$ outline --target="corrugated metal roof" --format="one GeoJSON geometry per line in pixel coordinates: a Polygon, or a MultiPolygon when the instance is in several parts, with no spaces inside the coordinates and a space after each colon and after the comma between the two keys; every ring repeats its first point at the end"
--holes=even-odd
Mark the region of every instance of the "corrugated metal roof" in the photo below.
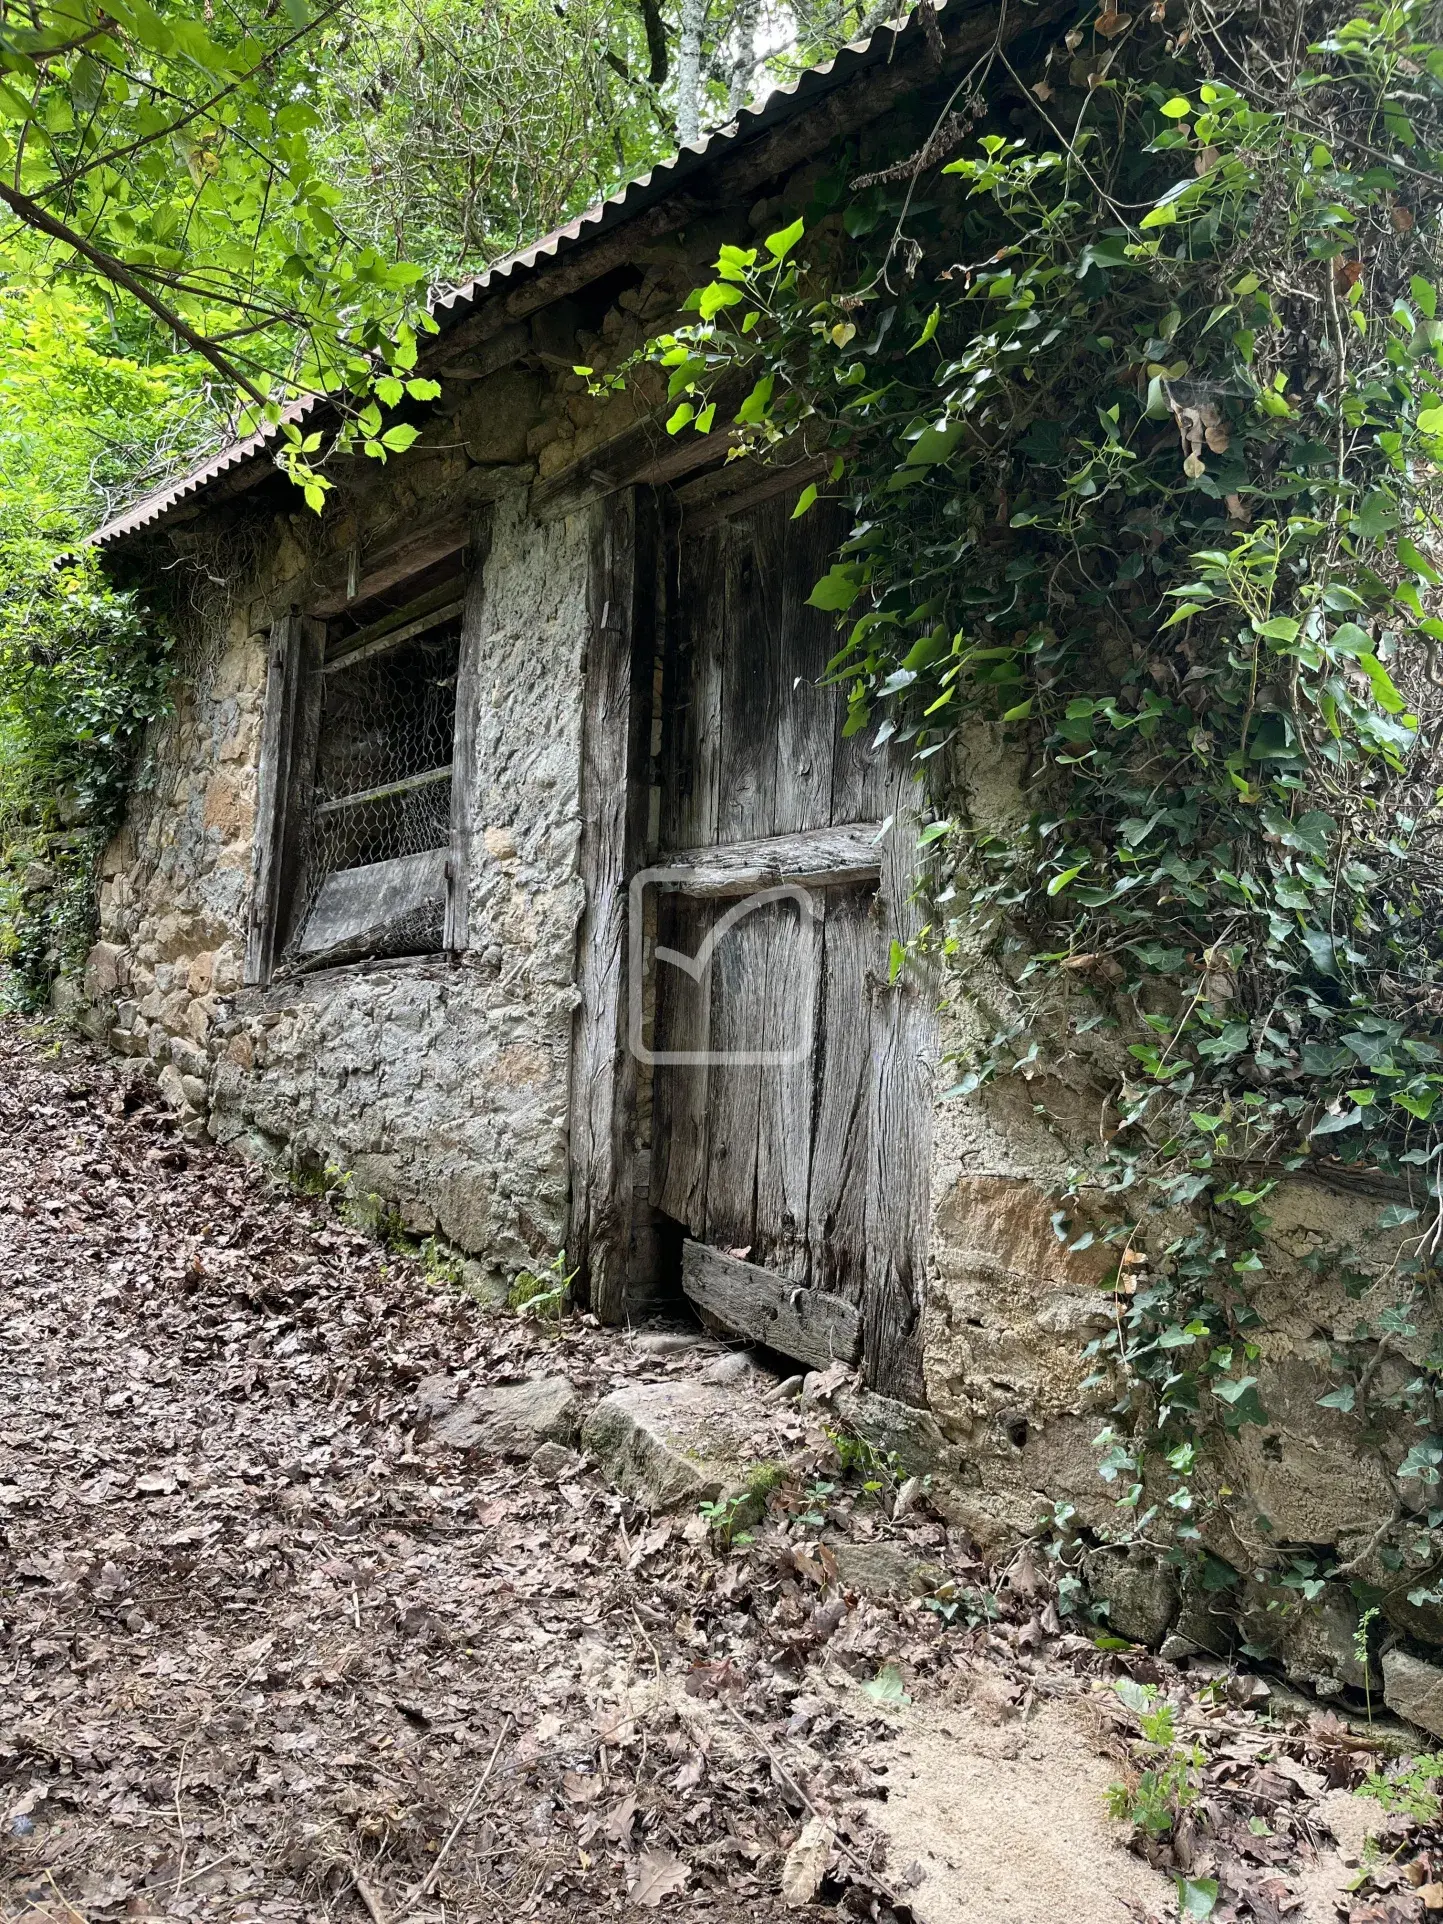
{"type": "MultiPolygon", "coordinates": [[[[744,108],[735,121],[704,136],[524,249],[511,253],[449,294],[434,296],[430,306],[441,326],[441,337],[498,285],[544,267],[558,256],[655,204],[736,145],[796,115],[865,68],[889,61],[899,42],[919,31],[915,11],[905,23],[880,27],[868,38],[845,47],[832,59],[805,71],[793,83],[775,88],[760,106],[744,108]]],[[[96,545],[111,545],[159,522],[180,506],[240,469],[272,453],[282,439],[280,424],[230,444],[181,479],[153,492],[102,525],[90,539],[96,545]]],[[[327,404],[316,398],[290,405],[281,419],[294,424],[327,404]]],[[[434,366],[442,353],[438,342],[427,350],[424,363],[434,366]]],[[[934,0],[934,10],[940,14],[948,0],[934,0]]]]}

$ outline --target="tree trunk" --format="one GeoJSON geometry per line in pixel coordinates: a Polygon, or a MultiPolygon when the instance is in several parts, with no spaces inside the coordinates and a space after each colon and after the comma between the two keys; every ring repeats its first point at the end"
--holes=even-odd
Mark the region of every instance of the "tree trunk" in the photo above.
{"type": "Polygon", "coordinates": [[[677,134],[679,144],[685,145],[696,141],[700,134],[703,78],[702,61],[702,40],[708,7],[707,0],[682,0],[680,35],[677,64],[677,134]]]}
{"type": "Polygon", "coordinates": [[[736,42],[730,81],[728,108],[729,117],[734,118],[747,103],[752,89],[756,68],[756,26],[760,0],[739,0],[735,26],[736,42]]]}

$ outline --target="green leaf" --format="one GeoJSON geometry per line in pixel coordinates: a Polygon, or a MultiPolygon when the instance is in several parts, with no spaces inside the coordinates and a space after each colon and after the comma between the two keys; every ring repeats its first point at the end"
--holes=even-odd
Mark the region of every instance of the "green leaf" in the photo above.
{"type": "Polygon", "coordinates": [[[1192,105],[1185,96],[1175,95],[1163,104],[1159,110],[1168,119],[1181,119],[1193,112],[1192,105]]]}
{"type": "Polygon", "coordinates": [[[931,465],[948,459],[966,432],[966,422],[961,419],[951,419],[925,429],[912,444],[905,459],[909,467],[931,465]]]}
{"type": "Polygon", "coordinates": [[[1428,320],[1436,319],[1437,307],[1437,298],[1436,291],[1432,283],[1420,276],[1415,275],[1410,282],[1410,291],[1416,305],[1428,320]]]}
{"type": "Polygon", "coordinates": [[[816,484],[808,484],[802,491],[791,516],[793,520],[800,518],[813,506],[818,497],[818,489],[816,484]]]}
{"type": "Polygon", "coordinates": [[[861,573],[856,563],[836,563],[813,588],[806,605],[828,612],[843,612],[853,605],[861,591],[861,573]]]}
{"type": "Polygon", "coordinates": [[[400,423],[388,429],[379,437],[383,446],[391,453],[403,453],[411,447],[419,436],[420,430],[410,423],[400,423]]]}
{"type": "Polygon", "coordinates": [[[1310,1131],[1310,1137],[1320,1137],[1342,1132],[1358,1125],[1362,1120],[1362,1109],[1354,1108],[1341,1110],[1336,1114],[1325,1115],[1310,1131]]]}
{"type": "Polygon", "coordinates": [[[763,419],[769,407],[775,383],[774,376],[766,375],[759,380],[737,410],[736,420],[742,423],[757,424],[763,419]]]}
{"type": "Polygon", "coordinates": [[[1435,436],[1443,434],[1443,406],[1436,406],[1421,411],[1418,415],[1416,424],[1420,432],[1435,436]]]}
{"type": "Polygon", "coordinates": [[[914,352],[932,340],[936,333],[939,324],[941,311],[940,303],[933,307],[923,328],[916,341],[913,342],[909,352],[914,352]]]}
{"type": "Polygon", "coordinates": [[[666,423],[666,432],[670,435],[675,435],[695,417],[696,410],[690,402],[682,402],[674,411],[666,423]]]}
{"type": "Polygon", "coordinates": [[[404,397],[405,387],[403,381],[391,376],[378,378],[374,384],[374,393],[383,406],[394,407],[404,397]]]}
{"type": "Polygon", "coordinates": [[[1374,698],[1386,714],[1397,714],[1402,712],[1406,705],[1383,665],[1374,654],[1369,653],[1358,657],[1359,663],[1368,675],[1374,698]]]}
{"type": "Polygon", "coordinates": [[[1174,1872],[1173,1877],[1177,1888],[1179,1919],[1205,1919],[1210,1917],[1215,1907],[1219,1891],[1219,1880],[1209,1877],[1193,1878],[1174,1872]]]}
{"type": "Polygon", "coordinates": [[[1068,869],[1053,877],[1048,883],[1046,892],[1049,897],[1054,897],[1063,891],[1082,871],[1087,863],[1082,863],[1068,869]]]}
{"type": "Polygon", "coordinates": [[[1420,1218],[1419,1210],[1395,1203],[1387,1206],[1378,1214],[1377,1225],[1380,1230],[1389,1230],[1406,1226],[1420,1218]]]}
{"type": "Polygon", "coordinates": [[[889,1662],[882,1666],[876,1677],[861,1686],[863,1692],[880,1705],[905,1706],[913,1701],[906,1691],[903,1676],[897,1665],[889,1662]]]}
{"type": "Polygon", "coordinates": [[[697,308],[703,322],[710,322],[722,310],[740,303],[745,298],[742,289],[717,280],[702,289],[698,298],[697,308]]]}
{"type": "Polygon", "coordinates": [[[790,225],[766,237],[764,244],[775,261],[780,264],[804,233],[804,220],[799,218],[790,225]]]}

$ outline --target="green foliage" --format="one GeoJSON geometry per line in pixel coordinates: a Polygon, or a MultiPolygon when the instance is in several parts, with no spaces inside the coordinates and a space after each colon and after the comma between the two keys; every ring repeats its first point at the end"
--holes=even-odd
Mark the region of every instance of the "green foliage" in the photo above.
{"type": "Polygon", "coordinates": [[[317,467],[323,438],[283,418],[294,397],[325,393],[340,410],[340,428],[328,439],[383,460],[415,438],[410,422],[385,418],[406,400],[434,397],[437,384],[413,378],[418,332],[436,329],[421,299],[422,270],[354,240],[339,217],[340,191],[319,169],[312,144],[323,24],[337,9],[312,14],[302,0],[278,8],[256,0],[201,17],[179,0],[127,0],[117,8],[81,3],[5,10],[0,21],[0,202],[28,234],[28,256],[125,304],[128,314],[156,321],[179,346],[197,355],[242,403],[241,425],[282,424],[286,463],[318,509],[331,482],[317,467]]]}
{"type": "MultiPolygon", "coordinates": [[[[850,506],[853,527],[811,605],[853,618],[832,672],[848,693],[848,729],[908,743],[941,808],[922,838],[935,917],[917,943],[943,958],[980,1034],[949,1094],[962,1099],[998,1077],[1053,1072],[1098,1088],[1100,1152],[1077,1163],[1068,1190],[1107,1197],[1109,1218],[1091,1230],[1055,1219],[1070,1249],[1107,1241],[1118,1251],[1116,1323],[1093,1344],[1093,1386],[1119,1390],[1099,1444],[1125,1531],[1169,1524],[1184,1547],[1201,1543],[1194,1485],[1205,1435],[1263,1423],[1255,1307],[1267,1197],[1285,1173],[1334,1160],[1407,1177],[1417,1201],[1379,1219],[1390,1230],[1440,1208],[1443,940],[1434,866],[1440,795],[1427,726],[1443,628],[1436,472],[1443,449],[1443,329],[1430,251],[1443,201],[1443,59],[1422,4],[1371,1],[1350,18],[1314,8],[1299,39],[1227,43],[1226,79],[1155,17],[1112,39],[1087,12],[1033,59],[1003,132],[985,119],[1003,56],[984,59],[939,151],[971,118],[979,137],[922,186],[939,147],[869,182],[843,163],[761,247],[724,247],[690,324],[653,347],[670,380],[673,432],[714,430],[720,380],[751,383],[732,425],[743,448],[831,454],[827,487],[850,506]],[[1014,770],[1022,779],[1017,806],[971,807],[1014,770]]],[[[1443,1450],[1430,1427],[1399,1474],[1434,1484],[1443,1450]]],[[[1426,1420],[1439,1379],[1431,1361],[1419,1374],[1414,1413],[1426,1420]]],[[[1395,1268],[1404,1291],[1427,1280],[1414,1253],[1395,1268]]]]}
{"type": "Polygon", "coordinates": [[[542,1274],[523,1269],[517,1276],[507,1297],[508,1308],[536,1320],[560,1322],[570,1304],[570,1290],[577,1271],[567,1270],[565,1252],[561,1250],[542,1274]]]}
{"type": "Polygon", "coordinates": [[[900,1459],[895,1451],[883,1451],[864,1438],[854,1435],[838,1426],[824,1425],[825,1434],[836,1454],[843,1476],[856,1476],[861,1480],[864,1493],[878,1497],[900,1485],[904,1475],[900,1459]]]}
{"type": "Polygon", "coordinates": [[[1120,1821],[1130,1822],[1150,1838],[1159,1839],[1170,1836],[1185,1811],[1198,1800],[1203,1752],[1199,1746],[1181,1742],[1177,1736],[1175,1711],[1170,1703],[1158,1700],[1157,1687],[1122,1678],[1114,1687],[1121,1701],[1137,1716],[1142,1737],[1133,1747],[1142,1764],[1135,1781],[1110,1785],[1107,1795],[1109,1815],[1120,1821]]]}
{"type": "Polygon", "coordinates": [[[92,555],[76,545],[96,491],[114,483],[132,461],[143,467],[158,445],[183,443],[198,427],[194,408],[172,363],[150,368],[95,343],[103,318],[71,293],[0,287],[0,941],[22,1004],[38,1007],[57,972],[74,966],[92,939],[94,872],[99,848],[117,824],[144,730],[167,707],[171,648],[163,626],[105,578],[92,555]]]}
{"type": "Polygon", "coordinates": [[[1376,1801],[1385,1812],[1404,1812],[1421,1824],[1431,1824],[1437,1821],[1443,1808],[1436,1786],[1443,1773],[1443,1758],[1425,1755],[1416,1757],[1383,1773],[1373,1771],[1356,1790],[1356,1795],[1376,1801]]]}

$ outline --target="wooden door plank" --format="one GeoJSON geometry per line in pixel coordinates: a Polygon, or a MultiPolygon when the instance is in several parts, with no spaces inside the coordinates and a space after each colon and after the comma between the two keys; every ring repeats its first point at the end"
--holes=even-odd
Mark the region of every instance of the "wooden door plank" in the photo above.
{"type": "Polygon", "coordinates": [[[762,593],[779,598],[781,617],[780,681],[774,833],[819,829],[833,821],[833,768],[844,713],[838,689],[824,683],[825,671],[839,644],[836,618],[805,604],[817,579],[825,573],[840,530],[839,518],[829,504],[818,504],[802,521],[792,521],[789,501],[772,502],[755,517],[770,534],[764,551],[771,573],[763,577],[762,593]]]}
{"type": "Polygon", "coordinates": [[[776,1060],[763,1065],[759,1079],[754,1256],[794,1282],[808,1283],[813,1273],[808,1238],[808,1202],[815,1064],[821,1015],[819,988],[823,949],[820,904],[803,913],[799,905],[783,901],[770,911],[762,1048],[776,1060]]]}
{"type": "Polygon", "coordinates": [[[784,1282],[767,1270],[689,1239],[683,1246],[683,1287],[689,1298],[729,1331],[761,1342],[784,1355],[819,1369],[835,1361],[855,1362],[861,1347],[861,1327],[857,1311],[843,1299],[784,1282]]]}
{"type": "Polygon", "coordinates": [[[710,847],[716,843],[720,772],[723,638],[726,616],[726,562],[730,531],[721,527],[702,540],[681,540],[677,595],[679,604],[674,671],[669,679],[675,694],[666,720],[659,842],[662,848],[710,847]]]}
{"type": "MultiPolygon", "coordinates": [[[[715,842],[719,780],[722,642],[725,619],[725,561],[728,531],[720,528],[703,541],[681,541],[676,573],[677,601],[664,683],[669,694],[661,747],[660,847],[698,845],[709,850],[715,842]]],[[[709,1076],[706,1064],[656,1064],[653,1075],[651,1199],[655,1207],[700,1235],[705,1230],[709,1076]]],[[[655,1049],[697,1054],[710,1048],[711,975],[694,987],[675,967],[656,968],[657,1003],[653,1037],[655,1049]]],[[[684,953],[695,955],[710,924],[711,912],[673,900],[658,904],[658,940],[684,953]]]]}
{"type": "Polygon", "coordinates": [[[883,823],[866,821],[769,836],[722,846],[692,848],[662,855],[658,860],[666,868],[685,872],[666,884],[694,896],[741,897],[760,889],[788,883],[815,886],[844,886],[881,879],[883,823]]]}
{"type": "Polygon", "coordinates": [[[773,921],[779,905],[768,905],[747,916],[730,928],[714,950],[711,962],[711,1047],[715,1057],[707,1076],[707,1177],[705,1237],[723,1246],[750,1248],[756,1235],[756,1178],[762,1066],[736,1057],[753,1057],[764,1048],[767,984],[773,921]]]}
{"type": "Polygon", "coordinates": [[[247,984],[262,984],[270,979],[283,931],[286,872],[296,838],[297,820],[290,805],[298,723],[301,719],[307,660],[307,625],[297,613],[279,618],[271,632],[259,754],[257,806],[253,843],[252,887],[248,915],[244,978],[247,984]]]}
{"type": "Polygon", "coordinates": [[[720,728],[722,778],[718,790],[715,842],[723,845],[776,833],[776,774],[781,695],[783,641],[777,585],[763,566],[767,551],[764,520],[760,529],[750,519],[731,524],[727,555],[720,728]]]}
{"type": "Polygon", "coordinates": [[[871,892],[860,888],[830,895],[826,898],[818,1025],[819,1042],[807,1212],[812,1287],[841,1294],[854,1304],[861,1303],[865,1268],[872,1039],[872,973],[882,967],[884,946],[871,892]]]}
{"type": "MultiPolygon", "coordinates": [[[[863,1306],[865,1375],[873,1388],[900,1400],[920,1404],[926,1401],[921,1359],[921,1315],[929,1228],[933,1079],[937,1042],[934,985],[925,961],[903,968],[894,984],[878,979],[873,995],[868,1177],[866,1188],[866,1280],[863,1306]]],[[[885,944],[913,936],[923,919],[920,905],[912,900],[912,862],[921,825],[921,790],[908,764],[897,754],[888,773],[894,827],[884,842],[883,876],[879,892],[885,944]]]]}
{"type": "Polygon", "coordinates": [[[571,1220],[567,1254],[580,1270],[593,1312],[606,1323],[623,1318],[636,1245],[636,1153],[633,1139],[638,1066],[627,1046],[626,914],[629,879],[644,860],[648,809],[647,763],[652,689],[655,502],[646,490],[628,490],[609,497],[594,509],[582,734],[580,867],[586,899],[578,935],[577,980],[579,994],[571,1056],[571,1220]]]}
{"type": "MultiPolygon", "coordinates": [[[[705,1062],[661,1063],[655,1066],[650,1198],[654,1206],[688,1228],[700,1231],[705,1225],[708,1067],[705,1062]]],[[[654,1049],[687,1054],[702,1054],[708,1050],[711,1025],[711,971],[704,971],[699,981],[675,966],[655,965],[656,1011],[653,1038],[654,1049]]],[[[660,892],[657,907],[657,943],[689,956],[697,954],[714,913],[709,906],[684,895],[660,892]]]]}

